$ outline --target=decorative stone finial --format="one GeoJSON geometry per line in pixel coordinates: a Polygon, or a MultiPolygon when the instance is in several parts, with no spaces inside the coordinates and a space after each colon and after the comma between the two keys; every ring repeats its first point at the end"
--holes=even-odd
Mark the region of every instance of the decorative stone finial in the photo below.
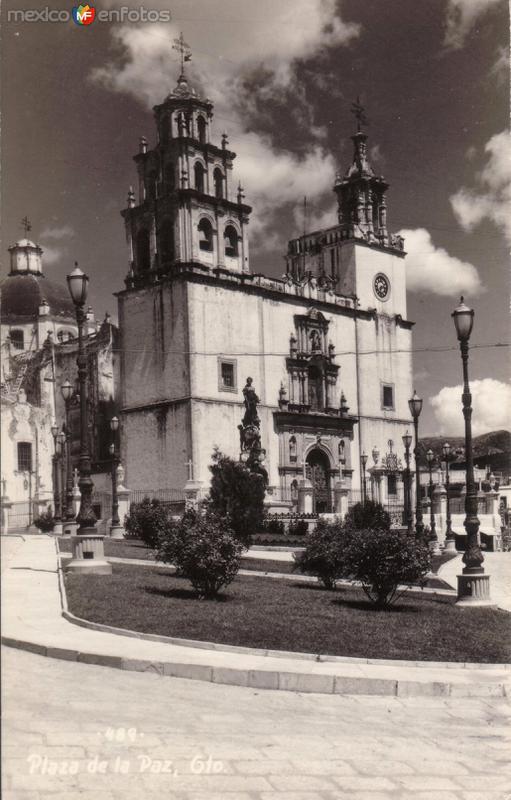
{"type": "Polygon", "coordinates": [[[147,140],[145,136],[141,136],[139,140],[139,152],[142,153],[146,153],[147,151],[147,140]]]}
{"type": "Polygon", "coordinates": [[[127,202],[128,208],[133,208],[135,205],[135,194],[132,186],[130,186],[129,189],[127,198],[127,202]]]}

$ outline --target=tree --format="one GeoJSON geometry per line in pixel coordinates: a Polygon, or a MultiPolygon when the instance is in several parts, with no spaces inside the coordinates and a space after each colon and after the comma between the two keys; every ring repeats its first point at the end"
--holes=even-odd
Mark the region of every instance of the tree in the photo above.
{"type": "Polygon", "coordinates": [[[353,578],[361,582],[364,591],[374,605],[381,609],[386,609],[401,596],[398,590],[399,585],[409,586],[413,584],[424,585],[426,575],[431,567],[431,558],[428,548],[414,538],[403,535],[394,530],[380,529],[369,529],[369,530],[354,532],[349,536],[343,553],[348,574],[353,578]]]}
{"type": "Polygon", "coordinates": [[[347,512],[344,522],[345,529],[362,530],[373,529],[390,530],[391,521],[390,516],[381,504],[368,500],[364,503],[357,503],[347,512]]]}
{"type": "Polygon", "coordinates": [[[246,548],[250,546],[252,534],[260,530],[264,522],[264,501],[265,491],[264,480],[262,476],[252,473],[245,465],[222,454],[216,447],[213,456],[213,464],[209,467],[212,475],[208,506],[211,512],[222,518],[226,519],[235,536],[246,548]]]}
{"type": "Polygon", "coordinates": [[[295,563],[293,567],[293,572],[298,570],[303,574],[316,576],[327,589],[335,589],[335,581],[343,574],[345,567],[343,551],[347,534],[339,522],[330,523],[324,520],[320,519],[315,529],[305,537],[305,550],[300,553],[294,555],[295,563]]]}
{"type": "Polygon", "coordinates": [[[169,509],[157,499],[150,500],[149,497],[145,497],[141,503],[131,503],[129,514],[125,520],[125,530],[128,535],[143,540],[150,548],[155,548],[161,535],[167,533],[173,524],[169,509]]]}
{"type": "Polygon", "coordinates": [[[232,582],[239,570],[243,544],[237,539],[225,520],[208,511],[204,514],[191,510],[185,513],[179,522],[160,536],[156,554],[157,560],[173,564],[177,569],[180,575],[189,579],[201,598],[214,598],[221,588],[232,582]]]}

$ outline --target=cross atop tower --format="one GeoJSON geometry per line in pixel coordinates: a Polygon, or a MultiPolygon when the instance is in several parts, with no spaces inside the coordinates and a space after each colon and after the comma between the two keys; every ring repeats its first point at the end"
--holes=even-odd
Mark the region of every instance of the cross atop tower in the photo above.
{"type": "Polygon", "coordinates": [[[365,110],[360,101],[360,97],[358,94],[356,102],[352,103],[351,111],[354,115],[357,121],[357,132],[361,133],[361,126],[363,125],[368,126],[369,122],[365,114],[365,110]]]}
{"type": "Polygon", "coordinates": [[[192,55],[190,46],[184,41],[183,33],[181,31],[179,39],[175,39],[172,48],[180,52],[181,66],[181,75],[184,71],[184,63],[190,61],[191,61],[192,55]]]}
{"type": "Polygon", "coordinates": [[[21,221],[20,224],[21,226],[24,230],[25,234],[25,238],[27,238],[29,233],[32,228],[31,222],[30,221],[26,215],[21,221]]]}

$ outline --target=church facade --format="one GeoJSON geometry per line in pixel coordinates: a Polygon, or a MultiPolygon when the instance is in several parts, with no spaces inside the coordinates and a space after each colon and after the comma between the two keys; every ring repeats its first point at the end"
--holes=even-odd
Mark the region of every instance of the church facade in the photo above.
{"type": "MultiPolygon", "coordinates": [[[[125,290],[118,293],[121,363],[122,452],[129,488],[150,490],[181,487],[192,477],[207,490],[212,451],[216,445],[228,456],[239,458],[244,385],[250,377],[259,398],[258,410],[270,495],[290,508],[296,508],[300,486],[311,481],[315,513],[333,511],[335,486],[341,483],[356,494],[363,482],[361,455],[401,449],[401,437],[411,425],[407,401],[412,393],[411,337],[413,324],[407,318],[404,240],[387,232],[385,180],[373,172],[367,158],[366,134],[359,130],[353,137],[353,163],[334,182],[338,202],[338,224],[326,230],[314,231],[288,242],[286,274],[281,280],[250,273],[248,230],[251,208],[244,201],[243,189],[232,185],[234,155],[224,134],[219,147],[212,142],[213,106],[209,100],[199,97],[182,74],[174,91],[154,109],[158,140],[152,149],[143,138],[135,161],[138,172],[138,198],[131,189],[123,212],[130,259],[125,290]]],[[[382,493],[397,491],[393,480],[382,493]]]]}

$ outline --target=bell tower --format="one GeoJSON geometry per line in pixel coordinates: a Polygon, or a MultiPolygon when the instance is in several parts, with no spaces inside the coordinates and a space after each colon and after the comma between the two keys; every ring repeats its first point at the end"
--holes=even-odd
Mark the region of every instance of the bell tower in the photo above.
{"type": "Polygon", "coordinates": [[[146,285],[160,279],[182,265],[194,264],[209,268],[218,268],[240,273],[249,271],[249,258],[247,229],[251,207],[245,204],[241,184],[235,190],[232,185],[232,169],[236,154],[229,149],[227,134],[223,134],[220,146],[213,144],[211,126],[214,106],[210,100],[199,96],[186,77],[184,63],[190,60],[191,55],[181,35],[175,46],[181,52],[181,70],[176,87],[154,110],[157,132],[157,144],[150,150],[145,136],[140,139],[138,154],[134,156],[138,174],[138,198],[130,186],[127,208],[121,212],[125,222],[129,254],[129,271],[125,282],[128,288],[146,285]]]}

